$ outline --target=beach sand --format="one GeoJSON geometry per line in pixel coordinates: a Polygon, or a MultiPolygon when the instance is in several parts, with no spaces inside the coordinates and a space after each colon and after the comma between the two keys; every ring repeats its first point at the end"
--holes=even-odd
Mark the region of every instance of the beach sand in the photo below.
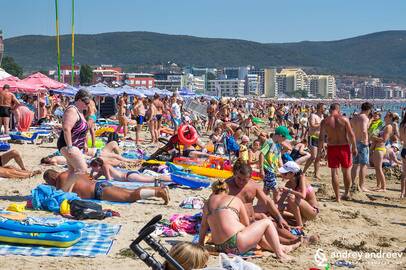
{"type": "MultiPolygon", "coordinates": [[[[318,196],[321,212],[315,221],[308,222],[305,231],[307,235],[319,234],[321,239],[318,244],[300,248],[291,253],[294,258],[294,262],[284,263],[278,262],[270,252],[265,257],[249,260],[261,266],[265,269],[307,269],[317,266],[313,258],[317,249],[322,249],[330,262],[337,261],[332,257],[340,252],[345,256],[345,252],[362,252],[362,260],[346,259],[355,263],[358,269],[405,269],[406,261],[406,200],[399,200],[400,181],[388,180],[388,191],[384,193],[354,194],[354,201],[345,201],[341,203],[333,202],[330,180],[330,174],[327,168],[323,166],[321,175],[323,180],[311,183],[320,189],[318,196]],[[382,256],[382,252],[388,253],[399,252],[403,258],[368,260],[366,256],[371,253],[378,253],[374,256],[382,256]],[[390,265],[381,265],[386,262],[390,265]]],[[[149,200],[148,204],[134,203],[130,205],[105,205],[104,207],[113,209],[120,212],[121,217],[109,218],[102,221],[85,221],[89,222],[105,222],[115,224],[121,224],[122,228],[116,239],[109,255],[95,258],[0,256],[0,269],[73,269],[77,270],[104,269],[148,269],[141,260],[129,257],[128,246],[136,236],[139,229],[156,214],[161,214],[166,218],[175,213],[197,213],[197,210],[187,210],[179,207],[179,203],[187,196],[197,195],[207,198],[210,193],[208,189],[201,191],[195,191],[179,188],[170,190],[171,200],[170,204],[166,206],[159,200],[149,200]]],[[[0,179],[0,208],[5,208],[11,203],[25,201],[25,196],[30,195],[30,191],[43,181],[41,175],[30,179],[23,180],[5,179],[0,179]]],[[[55,143],[39,145],[13,145],[14,149],[21,151],[24,161],[29,169],[40,169],[44,171],[49,167],[39,165],[39,158],[55,151],[55,143]]],[[[169,248],[167,241],[192,240],[191,234],[182,237],[170,238],[161,238],[161,242],[169,248]]],[[[28,214],[39,215],[53,215],[42,211],[27,211],[28,214]]],[[[218,257],[211,257],[209,265],[217,265],[218,257]]],[[[372,187],[376,184],[369,179],[366,186],[372,187]]],[[[160,259],[155,251],[155,258],[160,259]]]]}

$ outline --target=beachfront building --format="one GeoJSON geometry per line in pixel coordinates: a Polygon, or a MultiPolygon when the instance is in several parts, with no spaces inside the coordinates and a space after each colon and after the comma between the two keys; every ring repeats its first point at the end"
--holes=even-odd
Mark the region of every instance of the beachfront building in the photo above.
{"type": "Polygon", "coordinates": [[[226,79],[234,79],[245,80],[249,72],[249,67],[225,67],[224,70],[224,74],[226,79]]]}
{"type": "Polygon", "coordinates": [[[260,91],[260,85],[261,77],[257,74],[248,74],[245,80],[245,89],[244,94],[246,95],[259,96],[261,95],[259,89],[260,91]]]}
{"type": "Polygon", "coordinates": [[[102,65],[93,70],[93,84],[99,83],[112,84],[116,83],[120,83],[123,81],[124,77],[124,73],[122,73],[122,68],[120,67],[114,67],[111,65],[102,65]]]}
{"type": "Polygon", "coordinates": [[[125,83],[130,86],[135,88],[139,87],[146,88],[151,88],[155,87],[155,79],[153,74],[147,73],[125,73],[124,76],[125,83]]]}
{"type": "MultiPolygon", "coordinates": [[[[72,66],[70,65],[61,65],[60,72],[61,70],[61,82],[64,83],[71,84],[72,76],[72,66]]],[[[78,66],[74,66],[74,85],[79,85],[80,83],[80,67],[78,66]]],[[[58,77],[57,70],[49,70],[48,72],[48,76],[54,78],[54,80],[58,80],[58,77]]]]}
{"type": "Polygon", "coordinates": [[[182,73],[155,73],[154,75],[155,83],[155,87],[160,89],[164,89],[168,90],[172,92],[175,92],[184,87],[186,87],[185,82],[185,80],[182,73]]]}
{"type": "Polygon", "coordinates": [[[278,97],[279,89],[277,83],[277,70],[274,68],[265,68],[264,71],[264,96],[270,98],[274,98],[278,97]]]}
{"type": "Polygon", "coordinates": [[[205,75],[199,76],[194,76],[193,74],[189,73],[187,74],[182,75],[182,80],[181,82],[182,88],[186,88],[196,93],[204,93],[204,91],[206,88],[206,77],[205,75]]]}
{"type": "Polygon", "coordinates": [[[308,91],[309,95],[313,97],[326,98],[335,98],[336,94],[336,84],[335,79],[333,76],[329,75],[309,75],[307,79],[308,79],[308,91]]]}
{"type": "Polygon", "coordinates": [[[258,89],[258,93],[259,95],[263,95],[264,93],[264,83],[265,73],[264,69],[251,69],[249,73],[250,74],[258,75],[259,81],[258,89]]]}
{"type": "Polygon", "coordinates": [[[308,93],[308,80],[307,75],[302,69],[296,68],[289,68],[285,69],[282,69],[276,76],[277,85],[278,91],[279,93],[283,93],[289,95],[291,95],[298,91],[307,91],[308,93]]]}
{"type": "Polygon", "coordinates": [[[244,90],[245,82],[244,80],[234,79],[227,79],[225,80],[209,80],[205,94],[208,95],[222,97],[240,97],[244,96],[244,90]]]}

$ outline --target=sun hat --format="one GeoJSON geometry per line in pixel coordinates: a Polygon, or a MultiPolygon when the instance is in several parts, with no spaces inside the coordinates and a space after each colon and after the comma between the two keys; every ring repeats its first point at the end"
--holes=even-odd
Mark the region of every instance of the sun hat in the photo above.
{"type": "Polygon", "coordinates": [[[294,173],[298,173],[300,171],[300,167],[299,166],[296,162],[292,161],[288,161],[282,166],[284,167],[279,168],[279,172],[283,174],[291,172],[294,173]]]}
{"type": "Polygon", "coordinates": [[[285,126],[280,126],[275,129],[275,134],[278,135],[279,135],[289,140],[292,140],[292,136],[291,136],[287,127],[285,126]]]}
{"type": "Polygon", "coordinates": [[[250,140],[248,136],[244,135],[243,135],[241,139],[242,142],[249,142],[250,140]]]}

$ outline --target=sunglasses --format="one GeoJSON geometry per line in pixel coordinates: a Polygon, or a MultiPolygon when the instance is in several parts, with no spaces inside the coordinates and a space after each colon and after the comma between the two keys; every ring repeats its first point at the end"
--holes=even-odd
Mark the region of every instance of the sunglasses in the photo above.
{"type": "Polygon", "coordinates": [[[91,104],[90,103],[90,102],[89,98],[84,98],[79,100],[81,100],[81,101],[87,105],[91,104]]]}

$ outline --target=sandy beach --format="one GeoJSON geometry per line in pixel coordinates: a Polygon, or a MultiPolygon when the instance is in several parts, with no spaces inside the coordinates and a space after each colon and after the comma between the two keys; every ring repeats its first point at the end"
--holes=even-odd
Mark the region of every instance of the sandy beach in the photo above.
{"type": "MultiPolygon", "coordinates": [[[[388,180],[388,191],[384,193],[355,193],[352,200],[339,203],[333,202],[330,180],[330,174],[327,168],[323,166],[321,182],[311,182],[319,190],[317,194],[320,203],[321,211],[319,217],[314,221],[307,223],[305,230],[306,234],[319,234],[321,238],[320,243],[311,246],[298,248],[291,255],[295,258],[293,262],[285,263],[278,262],[271,253],[265,253],[265,257],[249,260],[267,269],[307,269],[317,266],[313,258],[318,248],[322,249],[327,256],[329,262],[335,262],[339,253],[343,255],[361,256],[356,259],[344,259],[354,263],[358,269],[405,269],[406,261],[406,201],[399,200],[400,180],[388,180]],[[395,252],[400,253],[402,258],[368,259],[368,256],[382,256],[395,252]]],[[[171,200],[170,205],[164,206],[160,201],[149,200],[148,204],[140,203],[134,203],[130,205],[105,205],[103,206],[120,212],[121,217],[108,218],[103,221],[85,221],[89,222],[105,222],[113,224],[121,224],[122,228],[118,235],[108,256],[100,256],[96,258],[55,257],[0,256],[0,269],[87,269],[148,269],[142,261],[130,256],[129,245],[139,229],[156,214],[162,214],[166,218],[175,213],[197,213],[197,210],[180,209],[179,204],[186,196],[198,195],[207,198],[211,190],[196,191],[178,188],[170,190],[171,200]]],[[[1,179],[0,192],[0,208],[5,208],[11,203],[25,201],[31,190],[44,181],[40,175],[27,180],[1,179]]],[[[55,151],[55,143],[49,144],[36,145],[28,144],[11,146],[22,153],[24,161],[29,169],[40,169],[44,172],[48,167],[38,165],[40,158],[55,151]]],[[[187,235],[182,237],[170,238],[161,238],[161,242],[170,247],[168,242],[185,240],[192,241],[192,235],[187,235]]],[[[29,215],[53,215],[42,211],[26,211],[29,215]]],[[[218,258],[212,256],[208,265],[216,265],[218,258]]],[[[374,180],[368,180],[367,187],[375,186],[374,180]]]]}

